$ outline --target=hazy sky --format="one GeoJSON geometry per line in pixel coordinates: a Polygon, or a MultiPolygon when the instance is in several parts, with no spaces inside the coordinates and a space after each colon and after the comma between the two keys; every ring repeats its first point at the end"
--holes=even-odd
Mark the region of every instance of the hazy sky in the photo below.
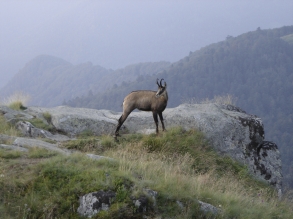
{"type": "Polygon", "coordinates": [[[181,59],[189,53],[209,44],[224,40],[227,35],[236,36],[249,31],[254,31],[259,27],[263,29],[281,27],[287,25],[293,25],[293,0],[199,0],[189,1],[179,0],[175,1],[169,0],[109,0],[105,1],[93,0],[29,0],[0,0],[0,88],[29,61],[38,55],[45,54],[56,56],[64,59],[74,64],[78,64],[89,61],[96,65],[100,65],[106,68],[117,69],[133,63],[164,60],[172,62],[181,59]]]}

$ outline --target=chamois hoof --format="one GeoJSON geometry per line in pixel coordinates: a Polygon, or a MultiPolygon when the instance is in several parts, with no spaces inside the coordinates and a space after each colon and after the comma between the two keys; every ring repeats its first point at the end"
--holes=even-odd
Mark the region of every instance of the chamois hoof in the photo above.
{"type": "Polygon", "coordinates": [[[119,142],[118,137],[119,136],[115,135],[113,137],[115,142],[119,142]]]}

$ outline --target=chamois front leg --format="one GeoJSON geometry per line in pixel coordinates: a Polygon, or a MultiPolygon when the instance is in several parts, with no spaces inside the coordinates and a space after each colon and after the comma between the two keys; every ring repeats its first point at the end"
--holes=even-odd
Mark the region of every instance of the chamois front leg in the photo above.
{"type": "Polygon", "coordinates": [[[118,122],[115,132],[115,137],[119,136],[119,131],[124,122],[130,113],[123,113],[119,119],[118,122]]]}
{"type": "Polygon", "coordinates": [[[157,113],[159,114],[160,120],[162,125],[163,131],[166,131],[164,124],[164,120],[163,117],[162,112],[157,113]]]}
{"type": "Polygon", "coordinates": [[[122,116],[119,118],[117,126],[115,132],[115,137],[119,136],[119,130],[123,123],[122,120],[123,113],[122,116]]]}
{"type": "Polygon", "coordinates": [[[158,117],[157,112],[153,112],[153,116],[156,126],[156,133],[158,134],[159,133],[158,126],[158,117]]]}

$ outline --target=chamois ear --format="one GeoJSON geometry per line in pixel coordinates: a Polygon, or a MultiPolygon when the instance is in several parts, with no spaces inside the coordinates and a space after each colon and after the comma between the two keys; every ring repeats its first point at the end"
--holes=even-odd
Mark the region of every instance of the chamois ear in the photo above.
{"type": "Polygon", "coordinates": [[[167,85],[166,82],[164,82],[164,86],[166,89],[167,85]]]}

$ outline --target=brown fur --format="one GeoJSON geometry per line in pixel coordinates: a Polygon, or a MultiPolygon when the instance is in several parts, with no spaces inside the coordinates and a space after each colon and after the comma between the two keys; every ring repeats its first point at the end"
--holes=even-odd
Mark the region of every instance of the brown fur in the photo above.
{"type": "Polygon", "coordinates": [[[115,136],[119,136],[119,130],[122,125],[127,118],[130,113],[135,109],[138,109],[144,111],[152,111],[154,120],[156,125],[156,131],[158,134],[158,115],[159,115],[163,130],[164,131],[165,131],[165,127],[164,125],[162,112],[164,111],[167,105],[168,100],[168,96],[166,88],[167,86],[165,81],[165,83],[163,87],[160,81],[160,85],[157,80],[158,87],[158,91],[152,91],[146,90],[134,91],[129,94],[124,98],[123,107],[123,112],[121,116],[118,121],[117,127],[115,132],[115,136]]]}

